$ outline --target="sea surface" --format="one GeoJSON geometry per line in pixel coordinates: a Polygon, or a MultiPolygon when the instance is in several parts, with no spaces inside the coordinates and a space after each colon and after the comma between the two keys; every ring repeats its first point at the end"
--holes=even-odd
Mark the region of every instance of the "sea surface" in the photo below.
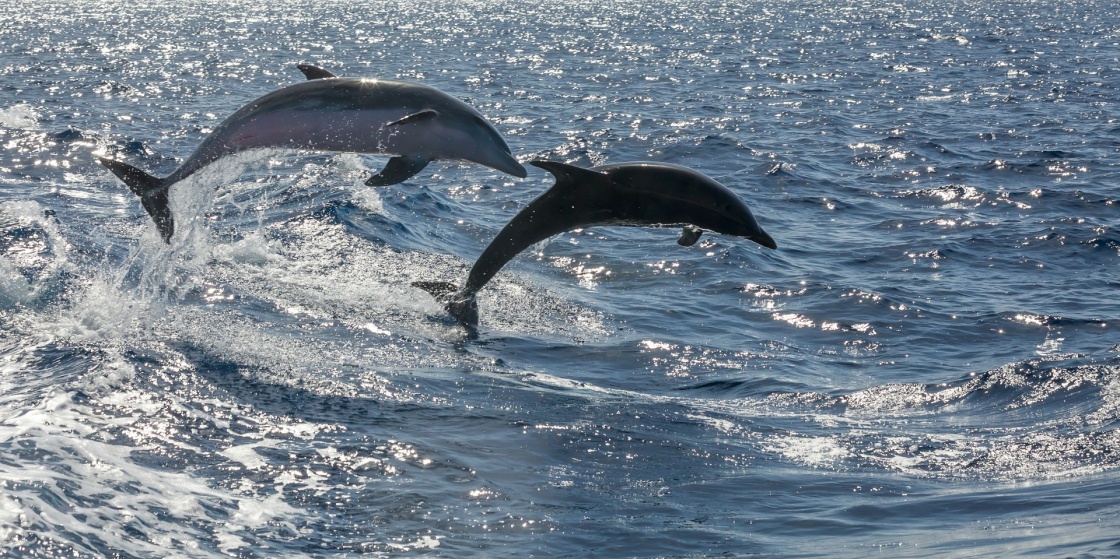
{"type": "Polygon", "coordinates": [[[317,2],[44,0],[0,3],[0,556],[24,558],[523,557],[1118,557],[1120,542],[1120,12],[1108,1],[827,1],[317,2]],[[521,162],[545,158],[584,166],[631,161],[670,162],[700,170],[742,195],[779,249],[708,232],[692,247],[677,246],[678,229],[597,227],[561,234],[519,255],[481,292],[478,336],[463,331],[413,280],[459,281],[499,228],[554,180],[535,166],[523,180],[469,162],[436,162],[405,183],[375,189],[362,184],[388,160],[380,155],[262,151],[227,158],[171,189],[179,232],[164,246],[136,197],[95,160],[108,155],[165,177],[228,115],[261,95],[301,80],[299,62],[316,63],[340,75],[419,81],[465,100],[496,124],[521,162]]]}

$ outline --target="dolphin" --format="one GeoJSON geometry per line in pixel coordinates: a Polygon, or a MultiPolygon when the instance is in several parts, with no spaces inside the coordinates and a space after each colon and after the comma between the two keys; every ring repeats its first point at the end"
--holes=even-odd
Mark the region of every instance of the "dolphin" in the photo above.
{"type": "Polygon", "coordinates": [[[169,187],[223,157],[252,149],[269,148],[385,154],[392,155],[384,170],[367,180],[366,185],[381,186],[399,183],[415,175],[434,159],[471,161],[522,178],[527,176],[525,168],[516,160],[499,132],[477,111],[465,103],[430,86],[403,81],[338,77],[326,70],[309,65],[299,65],[308,81],[285,87],[252,101],[224,120],[180,167],[166,178],[155,177],[123,162],[103,157],[97,159],[140,196],[142,204],[155,223],[163,240],[169,243],[175,230],[169,204],[169,187]]]}
{"type": "Polygon", "coordinates": [[[697,171],[673,164],[633,162],[600,166],[587,169],[557,162],[536,160],[530,163],[553,173],[557,183],[522,209],[497,235],[474,264],[461,288],[452,283],[435,281],[413,282],[413,286],[426,290],[444,305],[446,310],[464,326],[472,328],[479,322],[476,295],[507,262],[530,246],[555,235],[574,229],[597,225],[666,227],[684,226],[678,243],[683,246],[695,245],[704,230],[746,238],[770,249],[777,249],[775,241],[759,225],[745,202],[725,186],[697,171]]]}

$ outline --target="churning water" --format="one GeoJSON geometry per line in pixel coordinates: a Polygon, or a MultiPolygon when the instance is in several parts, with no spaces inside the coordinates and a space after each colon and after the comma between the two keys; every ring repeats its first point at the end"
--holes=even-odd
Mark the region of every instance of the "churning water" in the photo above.
{"type": "Polygon", "coordinates": [[[0,6],[0,555],[16,557],[617,557],[1120,556],[1120,163],[1120,17],[1110,2],[955,1],[565,2],[292,2],[61,0],[0,6]],[[714,233],[683,249],[676,229],[594,228],[563,234],[520,255],[480,295],[480,335],[470,339],[412,280],[459,281],[496,231],[553,180],[538,168],[520,180],[478,165],[439,161],[406,183],[375,189],[362,184],[387,158],[347,154],[253,153],[224,160],[172,189],[180,234],[165,247],[136,198],[94,158],[110,154],[161,176],[169,174],[222,119],[264,92],[301,80],[295,63],[313,62],[344,75],[416,80],[468,101],[496,124],[520,160],[551,159],[582,165],[662,160],[701,170],[741,194],[780,247],[776,252],[714,233]]]}

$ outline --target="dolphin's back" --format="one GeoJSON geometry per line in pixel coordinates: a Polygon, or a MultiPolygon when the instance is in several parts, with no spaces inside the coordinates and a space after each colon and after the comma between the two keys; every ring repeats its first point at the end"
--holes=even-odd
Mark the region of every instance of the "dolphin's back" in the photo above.
{"type": "Polygon", "coordinates": [[[761,228],[744,200],[721,183],[693,169],[666,163],[625,163],[598,167],[591,169],[610,175],[616,196],[613,200],[619,215],[631,220],[628,224],[651,226],[691,225],[723,234],[745,237],[770,248],[776,248],[774,241],[761,228]]]}

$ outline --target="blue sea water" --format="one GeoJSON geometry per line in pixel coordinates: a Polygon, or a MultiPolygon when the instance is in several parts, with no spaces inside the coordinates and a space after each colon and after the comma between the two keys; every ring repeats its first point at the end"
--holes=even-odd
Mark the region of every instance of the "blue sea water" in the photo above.
{"type": "Polygon", "coordinates": [[[1120,162],[1120,20],[1111,2],[950,1],[566,2],[311,2],[46,0],[0,4],[0,550],[4,557],[1120,557],[1120,162]],[[553,180],[536,167],[522,180],[470,163],[438,162],[405,183],[377,189],[361,184],[387,160],[381,156],[272,152],[231,157],[172,189],[180,235],[165,247],[134,195],[95,160],[106,154],[166,176],[230,113],[260,95],[302,79],[295,63],[317,63],[342,75],[403,79],[431,85],[472,104],[497,125],[520,161],[551,159],[581,165],[662,160],[701,170],[741,194],[780,249],[708,233],[692,248],[679,247],[676,229],[594,227],[557,236],[517,257],[480,295],[480,334],[469,338],[412,280],[459,281],[498,229],[553,180]]]}

